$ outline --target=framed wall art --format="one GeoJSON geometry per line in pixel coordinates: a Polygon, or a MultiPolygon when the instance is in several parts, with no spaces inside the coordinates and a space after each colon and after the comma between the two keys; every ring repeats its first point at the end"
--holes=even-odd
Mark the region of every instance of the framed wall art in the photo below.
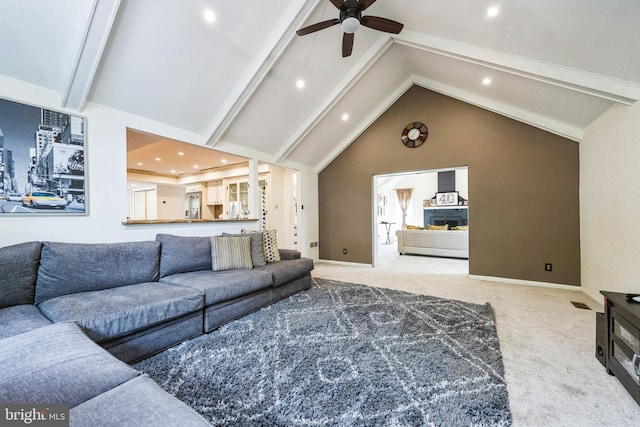
{"type": "Polygon", "coordinates": [[[456,190],[452,192],[440,192],[436,193],[436,198],[435,196],[437,206],[457,206],[459,203],[459,194],[456,190]]]}
{"type": "Polygon", "coordinates": [[[73,215],[87,215],[87,184],[85,162],[86,138],[85,132],[86,124],[85,118],[56,111],[24,104],[0,98],[0,216],[8,214],[31,216],[46,214],[73,215]]]}

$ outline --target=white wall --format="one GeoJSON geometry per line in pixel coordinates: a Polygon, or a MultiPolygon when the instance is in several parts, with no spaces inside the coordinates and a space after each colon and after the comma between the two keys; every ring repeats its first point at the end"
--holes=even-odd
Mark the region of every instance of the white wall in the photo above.
{"type": "Polygon", "coordinates": [[[157,219],[180,219],[185,217],[185,199],[186,195],[184,187],[175,186],[157,185],[157,219]]]}
{"type": "MultiPolygon", "coordinates": [[[[5,76],[0,76],[0,97],[16,101],[84,116],[86,121],[87,204],[88,216],[15,216],[3,214],[0,218],[0,247],[31,240],[44,240],[74,242],[108,242],[145,240],[154,239],[157,232],[185,235],[215,235],[224,231],[235,233],[244,228],[257,228],[258,222],[247,222],[138,226],[125,226],[121,223],[127,219],[127,210],[126,127],[196,144],[204,144],[205,138],[200,135],[89,102],[82,112],[60,109],[58,97],[55,93],[5,76]]],[[[317,258],[317,249],[307,252],[310,239],[318,241],[317,174],[311,168],[299,167],[302,198],[305,209],[302,225],[302,243],[299,248],[304,255],[317,258]]],[[[250,157],[255,153],[238,151],[233,153],[250,157]]],[[[283,164],[284,167],[297,168],[292,164],[283,164]]],[[[263,161],[270,160],[266,158],[257,158],[263,161]]]]}
{"type": "Polygon", "coordinates": [[[631,106],[615,105],[588,127],[580,146],[580,204],[581,226],[581,279],[583,291],[597,301],[602,301],[600,290],[640,293],[640,228],[637,224],[640,217],[640,101],[631,106]]]}

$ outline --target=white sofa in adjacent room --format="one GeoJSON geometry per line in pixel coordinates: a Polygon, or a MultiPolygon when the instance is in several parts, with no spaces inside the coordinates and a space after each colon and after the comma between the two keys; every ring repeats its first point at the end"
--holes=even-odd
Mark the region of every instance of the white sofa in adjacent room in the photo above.
{"type": "Polygon", "coordinates": [[[396,230],[398,250],[399,254],[414,254],[461,258],[468,259],[469,255],[468,246],[468,231],[448,230],[396,230]]]}

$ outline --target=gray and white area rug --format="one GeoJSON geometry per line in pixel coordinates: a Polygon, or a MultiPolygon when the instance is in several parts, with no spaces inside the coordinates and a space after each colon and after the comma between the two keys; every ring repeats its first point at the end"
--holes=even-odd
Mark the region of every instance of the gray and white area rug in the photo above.
{"type": "Polygon", "coordinates": [[[202,414],[215,425],[238,426],[500,426],[512,424],[501,354],[491,307],[379,288],[315,278],[312,288],[220,328],[137,363],[134,367],[147,373],[166,390],[202,414]]]}

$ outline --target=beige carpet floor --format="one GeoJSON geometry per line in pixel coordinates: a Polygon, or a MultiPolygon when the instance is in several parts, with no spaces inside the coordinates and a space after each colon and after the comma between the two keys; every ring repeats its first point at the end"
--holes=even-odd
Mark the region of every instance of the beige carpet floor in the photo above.
{"type": "Polygon", "coordinates": [[[394,245],[379,245],[379,264],[375,267],[354,264],[346,265],[318,261],[312,275],[316,277],[358,283],[483,304],[488,301],[495,311],[498,334],[505,367],[511,409],[515,426],[640,426],[640,408],[617,380],[606,373],[604,368],[595,357],[595,312],[603,310],[602,301],[595,301],[579,291],[475,280],[468,277],[468,261],[462,260],[396,254],[394,245]],[[571,301],[583,302],[593,310],[576,309],[571,301]]]}

